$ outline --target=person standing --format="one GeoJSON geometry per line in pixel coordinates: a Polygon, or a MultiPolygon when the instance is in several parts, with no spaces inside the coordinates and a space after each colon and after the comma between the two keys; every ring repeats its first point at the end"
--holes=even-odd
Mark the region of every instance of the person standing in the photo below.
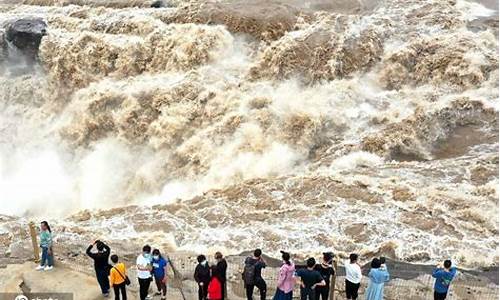
{"type": "Polygon", "coordinates": [[[348,261],[346,260],[344,265],[346,274],[345,278],[345,282],[346,298],[349,299],[356,300],[358,297],[358,292],[362,278],[362,274],[361,269],[358,263],[358,255],[354,253],[350,254],[348,261]]]}
{"type": "Polygon", "coordinates": [[[326,282],[318,271],[314,270],[316,264],[316,260],[311,257],[306,262],[307,269],[300,269],[296,271],[297,278],[300,278],[300,288],[301,300],[316,300],[316,296],[315,291],[316,291],[316,287],[321,286],[325,286],[326,282]]]}
{"type": "Polygon", "coordinates": [[[217,277],[221,285],[222,291],[221,300],[225,299],[227,275],[226,276],[227,270],[227,263],[221,252],[216,252],[214,256],[216,263],[214,267],[212,269],[212,276],[213,276],[217,277]]]}
{"type": "Polygon", "coordinates": [[[317,264],[314,269],[320,273],[323,278],[325,282],[325,286],[316,286],[316,300],[322,299],[323,300],[328,300],[330,289],[330,281],[331,277],[335,275],[335,271],[333,267],[333,263],[334,253],[330,252],[323,253],[323,258],[321,264],[317,264]]]}
{"type": "Polygon", "coordinates": [[[87,255],[94,260],[94,267],[96,275],[97,280],[101,289],[101,291],[104,297],[108,297],[110,288],[109,280],[110,268],[109,260],[110,252],[110,247],[100,240],[96,240],[94,243],[89,245],[86,251],[87,255]],[[98,253],[91,251],[95,245],[98,253]]]}
{"type": "Polygon", "coordinates": [[[254,287],[258,288],[260,292],[260,299],[265,300],[267,291],[267,285],[265,281],[262,277],[262,269],[266,267],[266,263],[262,257],[262,250],[257,248],[254,252],[253,256],[245,258],[245,263],[244,270],[242,275],[246,290],[247,300],[252,300],[254,287]]]}
{"type": "Polygon", "coordinates": [[[152,267],[151,248],[149,245],[145,245],[142,250],[144,251],[139,255],[136,260],[137,274],[139,285],[139,294],[141,300],[146,300],[148,297],[149,288],[152,280],[152,273],[151,275],[152,267]]]}
{"type": "Polygon", "coordinates": [[[295,272],[295,265],[291,262],[290,257],[290,253],[284,252],[286,251],[281,251],[282,255],[282,259],[283,263],[279,271],[279,273],[276,292],[272,300],[292,300],[293,294],[293,290],[295,282],[294,274],[295,272]]]}
{"type": "Polygon", "coordinates": [[[221,300],[222,298],[222,286],[218,276],[215,275],[216,271],[215,270],[216,266],[215,265],[211,267],[211,269],[212,275],[209,283],[207,288],[207,292],[208,294],[207,299],[212,300],[221,300]]]}
{"type": "Polygon", "coordinates": [[[154,249],[153,251],[152,264],[154,277],[155,281],[158,291],[155,295],[161,295],[161,300],[165,300],[167,291],[167,271],[168,261],[163,257],[158,249],[154,249]]]}
{"type": "Polygon", "coordinates": [[[210,273],[210,268],[206,259],[205,255],[200,255],[196,258],[198,263],[195,269],[194,278],[198,285],[198,300],[207,300],[208,292],[208,287],[211,278],[210,273]]]}
{"type": "Polygon", "coordinates": [[[119,262],[119,259],[117,255],[112,255],[110,258],[113,265],[110,271],[110,286],[114,289],[115,300],[120,300],[120,292],[121,294],[121,300],[127,300],[127,296],[126,287],[127,283],[126,279],[127,274],[125,264],[119,262]]]}
{"type": "Polygon", "coordinates": [[[51,229],[47,221],[42,221],[40,229],[40,247],[42,251],[42,255],[40,265],[35,269],[40,271],[43,270],[48,271],[53,269],[53,265],[52,234],[51,229]]]}
{"type": "Polygon", "coordinates": [[[374,258],[371,263],[371,269],[368,275],[370,280],[369,286],[366,291],[366,300],[383,300],[384,286],[385,282],[389,281],[390,276],[388,272],[386,267],[382,268],[380,259],[374,258]]]}
{"type": "Polygon", "coordinates": [[[435,278],[434,291],[434,300],[442,300],[446,299],[450,285],[455,276],[457,271],[455,267],[452,267],[452,263],[451,260],[445,260],[443,265],[438,265],[433,271],[431,276],[435,278]]]}

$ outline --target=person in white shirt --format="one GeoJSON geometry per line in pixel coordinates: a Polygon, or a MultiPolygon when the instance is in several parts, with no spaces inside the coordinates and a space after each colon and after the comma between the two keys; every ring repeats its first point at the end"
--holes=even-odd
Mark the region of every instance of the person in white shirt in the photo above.
{"type": "Polygon", "coordinates": [[[151,248],[148,244],[143,247],[143,253],[137,257],[136,263],[137,267],[137,275],[139,283],[140,289],[140,300],[146,300],[148,297],[148,293],[150,284],[152,280],[152,273],[151,275],[152,265],[151,248]]]}
{"type": "Polygon", "coordinates": [[[360,286],[362,275],[361,269],[358,263],[358,255],[353,253],[349,256],[349,260],[346,260],[344,265],[346,274],[345,278],[346,290],[346,295],[347,299],[351,299],[353,300],[357,299],[358,295],[358,290],[360,286]]]}

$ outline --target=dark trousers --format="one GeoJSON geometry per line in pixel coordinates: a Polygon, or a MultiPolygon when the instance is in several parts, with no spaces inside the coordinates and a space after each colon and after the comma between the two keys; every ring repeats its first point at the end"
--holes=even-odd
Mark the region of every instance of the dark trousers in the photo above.
{"type": "Polygon", "coordinates": [[[346,298],[349,299],[356,300],[358,297],[358,292],[360,285],[360,283],[355,284],[347,280],[345,280],[346,288],[346,298]]]}
{"type": "Polygon", "coordinates": [[[167,289],[166,283],[162,281],[164,279],[162,278],[156,278],[155,276],[155,282],[159,292],[161,292],[163,297],[167,296],[166,295],[167,289]]]}
{"type": "Polygon", "coordinates": [[[434,292],[434,300],[445,300],[447,296],[447,293],[439,293],[435,291],[434,292]]]}
{"type": "Polygon", "coordinates": [[[203,285],[199,285],[198,283],[199,290],[198,288],[198,299],[201,300],[206,300],[208,296],[208,286],[209,282],[203,282],[203,285]]]}
{"type": "Polygon", "coordinates": [[[121,294],[122,300],[127,300],[126,285],[124,281],[123,283],[122,283],[118,285],[113,285],[114,294],[115,296],[115,300],[120,300],[120,292],[121,294]]]}
{"type": "Polygon", "coordinates": [[[139,278],[138,277],[139,287],[140,300],[145,300],[148,294],[149,289],[152,279],[150,278],[145,279],[139,278]]]}
{"type": "Polygon", "coordinates": [[[316,290],[316,300],[320,300],[320,297],[323,300],[328,300],[329,292],[329,286],[326,286],[322,287],[317,287],[316,290]]]}
{"type": "Polygon", "coordinates": [[[101,289],[102,294],[108,294],[110,289],[109,278],[108,279],[109,271],[106,269],[95,269],[97,280],[101,289]]]}
{"type": "Polygon", "coordinates": [[[257,278],[255,284],[251,285],[246,285],[246,290],[247,300],[253,300],[253,295],[254,287],[256,287],[259,289],[260,293],[260,298],[261,300],[265,300],[266,299],[266,295],[267,287],[266,283],[263,278],[257,278]]]}
{"type": "Polygon", "coordinates": [[[225,298],[226,291],[227,287],[226,285],[226,281],[224,280],[225,281],[221,281],[221,288],[222,286],[221,294],[222,298],[221,296],[221,300],[224,300],[225,298]]]}
{"type": "Polygon", "coordinates": [[[300,290],[301,300],[316,300],[316,296],[315,289],[309,288],[301,288],[300,290]]]}

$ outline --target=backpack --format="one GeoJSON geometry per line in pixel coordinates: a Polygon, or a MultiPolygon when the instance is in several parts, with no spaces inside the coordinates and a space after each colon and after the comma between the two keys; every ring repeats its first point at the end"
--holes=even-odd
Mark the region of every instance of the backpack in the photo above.
{"type": "Polygon", "coordinates": [[[248,285],[253,285],[255,284],[256,262],[252,263],[246,263],[242,274],[242,278],[245,284],[248,285]]]}

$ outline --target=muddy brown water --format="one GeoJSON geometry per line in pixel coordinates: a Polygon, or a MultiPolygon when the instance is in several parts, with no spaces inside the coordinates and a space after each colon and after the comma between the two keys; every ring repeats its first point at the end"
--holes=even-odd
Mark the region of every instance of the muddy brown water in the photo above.
{"type": "Polygon", "coordinates": [[[443,159],[461,156],[467,153],[474,145],[488,144],[492,144],[498,141],[498,132],[484,132],[479,126],[471,125],[464,126],[458,126],[450,133],[446,139],[437,144],[433,152],[434,159],[443,159]]]}

